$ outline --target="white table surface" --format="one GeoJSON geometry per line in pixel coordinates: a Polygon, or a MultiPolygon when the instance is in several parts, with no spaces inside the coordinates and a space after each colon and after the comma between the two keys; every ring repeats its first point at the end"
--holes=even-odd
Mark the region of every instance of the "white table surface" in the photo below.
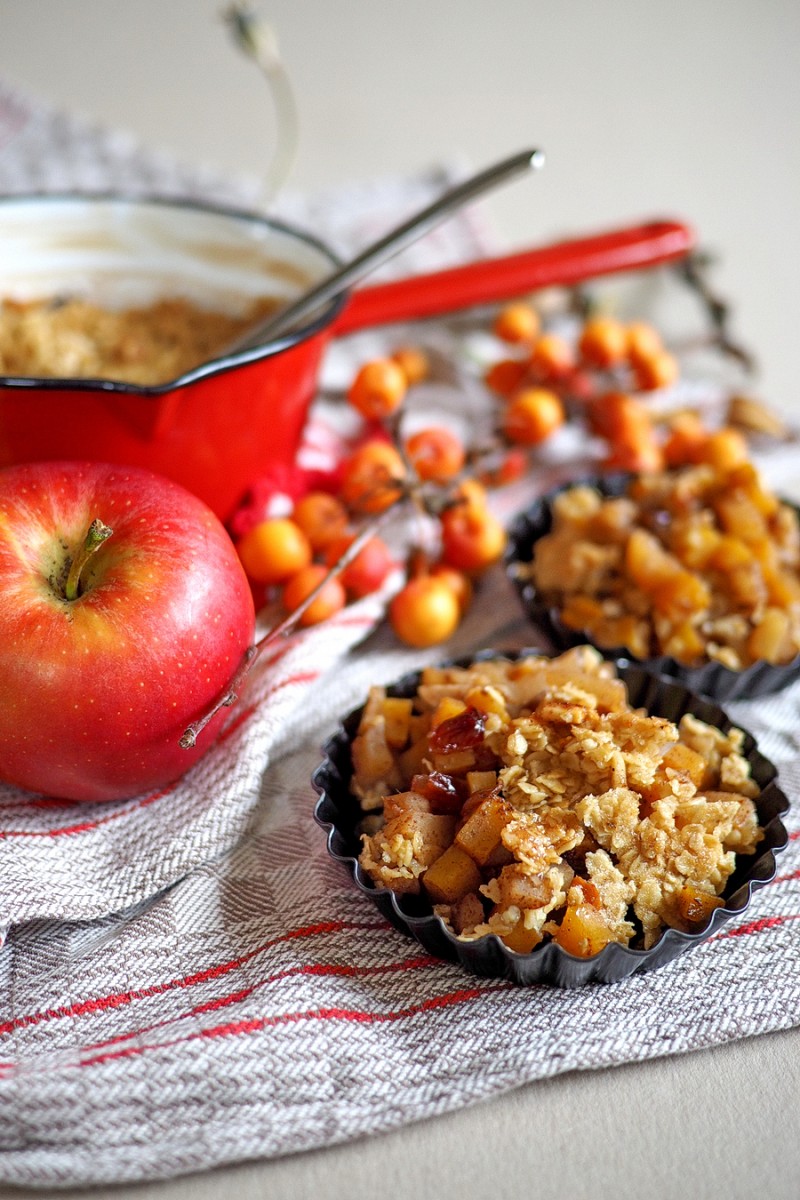
{"type": "MultiPolygon", "coordinates": [[[[713,281],[734,303],[735,330],[761,360],[760,394],[773,405],[800,415],[797,382],[800,239],[800,6],[793,0],[582,0],[546,5],[540,0],[263,0],[298,95],[301,147],[290,186],[303,189],[408,172],[451,157],[479,166],[529,144],[543,146],[549,159],[545,172],[482,203],[488,219],[510,248],[662,215],[678,215],[694,223],[704,244],[721,255],[713,281]]],[[[243,1165],[188,1179],[98,1191],[92,1195],[165,1200],[181,1197],[360,1197],[389,1191],[393,1198],[558,1195],[574,1197],[742,1197],[755,1194],[788,1200],[800,1194],[800,1034],[793,1030],[698,1053],[609,1071],[556,1077],[470,1109],[376,1138],[276,1162],[243,1165]]],[[[223,0],[0,0],[0,78],[52,103],[128,130],[180,159],[208,161],[234,173],[260,174],[269,156],[272,128],[264,84],[233,47],[219,19],[223,0]]],[[[0,1187],[0,1197],[24,1194],[0,1187]]]]}

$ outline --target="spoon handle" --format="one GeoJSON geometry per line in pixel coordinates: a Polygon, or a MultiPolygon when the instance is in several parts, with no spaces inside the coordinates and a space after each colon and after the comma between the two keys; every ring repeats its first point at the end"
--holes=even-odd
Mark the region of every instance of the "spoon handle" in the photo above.
{"type": "Polygon", "coordinates": [[[570,286],[605,275],[651,268],[686,258],[697,244],[694,230],[682,220],[664,219],[521,250],[501,257],[482,259],[439,270],[353,289],[333,325],[334,337],[397,321],[415,321],[506,300],[552,286],[570,286]]]}
{"type": "Polygon", "coordinates": [[[469,201],[493,187],[527,171],[540,169],[544,164],[544,153],[536,148],[515,154],[478,173],[448,191],[360,253],[357,257],[325,278],[320,283],[266,321],[251,329],[237,342],[227,349],[228,353],[252,348],[265,343],[288,331],[299,321],[408,246],[469,201]]]}

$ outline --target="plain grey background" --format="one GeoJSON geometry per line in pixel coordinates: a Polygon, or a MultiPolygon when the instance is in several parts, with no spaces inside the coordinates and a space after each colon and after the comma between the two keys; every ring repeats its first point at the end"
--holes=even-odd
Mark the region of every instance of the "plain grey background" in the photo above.
{"type": "MultiPolygon", "coordinates": [[[[373,177],[410,173],[446,158],[480,166],[530,144],[543,146],[549,158],[545,173],[483,202],[487,217],[509,248],[667,214],[687,218],[720,259],[713,281],[734,304],[735,330],[761,359],[760,394],[773,405],[800,413],[797,379],[800,164],[800,3],[790,0],[435,0],[265,0],[259,7],[273,25],[297,96],[302,140],[290,186],[315,189],[373,177]]],[[[246,1165],[187,1180],[96,1193],[128,1198],[307,1197],[520,1197],[561,1194],[575,1199],[768,1196],[788,1200],[800,1194],[800,1039],[791,1031],[680,1058],[553,1079],[470,1109],[379,1138],[272,1163],[246,1165]]],[[[262,175],[270,156],[274,132],[267,91],[255,68],[237,53],[220,19],[224,0],[0,0],[0,78],[37,97],[131,132],[180,159],[205,161],[237,174],[262,175]]]]}

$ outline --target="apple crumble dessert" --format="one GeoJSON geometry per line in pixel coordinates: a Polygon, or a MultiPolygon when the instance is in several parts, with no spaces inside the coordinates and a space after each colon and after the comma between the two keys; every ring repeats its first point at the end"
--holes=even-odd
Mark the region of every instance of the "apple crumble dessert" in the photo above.
{"type": "Polygon", "coordinates": [[[219,354],[243,330],[276,309],[277,300],[263,298],[252,303],[244,314],[235,316],[202,308],[181,297],[164,298],[147,306],[114,311],[78,298],[20,301],[6,299],[0,302],[0,375],[55,378],[99,378],[155,387],[170,381],[219,354]]]}
{"type": "Polygon", "coordinates": [[[360,865],[379,888],[424,895],[455,934],[468,940],[496,933],[511,950],[527,953],[549,938],[576,956],[590,957],[610,942],[649,948],[667,926],[689,931],[701,928],[720,899],[738,854],[751,855],[762,836],[753,799],[759,792],[743,752],[743,733],[735,728],[725,733],[686,713],[678,725],[629,706],[625,684],[593,648],[579,647],[551,660],[536,656],[479,662],[469,667],[425,668],[414,697],[394,697],[379,687],[372,688],[351,748],[354,770],[351,786],[364,812],[360,865]]]}
{"type": "Polygon", "coordinates": [[[518,565],[520,578],[530,577],[543,603],[557,610],[564,626],[585,633],[602,648],[624,647],[639,660],[665,654],[690,667],[713,659],[736,671],[760,660],[776,665],[790,662],[800,650],[800,527],[795,510],[766,490],[750,462],[723,471],[707,465],[633,478],[622,495],[607,498],[590,486],[574,486],[555,496],[552,529],[534,543],[532,563],[518,565]]]}

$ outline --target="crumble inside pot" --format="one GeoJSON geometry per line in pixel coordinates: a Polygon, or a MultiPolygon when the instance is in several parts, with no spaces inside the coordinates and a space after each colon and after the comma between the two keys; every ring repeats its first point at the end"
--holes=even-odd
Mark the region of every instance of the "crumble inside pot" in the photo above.
{"type": "Polygon", "coordinates": [[[701,928],[719,900],[739,854],[751,854],[762,836],[752,798],[759,793],[742,750],[744,735],[737,729],[724,733],[687,713],[677,725],[629,707],[625,685],[596,651],[582,646],[551,660],[538,657],[480,662],[468,668],[426,668],[414,698],[391,697],[379,686],[371,690],[352,749],[354,772],[351,786],[365,812],[360,863],[378,887],[427,895],[438,913],[458,936],[471,939],[495,932],[513,951],[528,952],[549,937],[573,954],[588,958],[611,941],[650,947],[667,925],[687,931],[701,928]]]}
{"type": "Polygon", "coordinates": [[[220,354],[240,333],[275,310],[281,302],[267,298],[254,301],[243,314],[235,316],[203,308],[181,297],[164,298],[149,305],[116,311],[103,308],[79,298],[52,299],[21,302],[7,299],[0,302],[0,375],[45,378],[102,378],[151,387],[166,383],[220,354]]]}

